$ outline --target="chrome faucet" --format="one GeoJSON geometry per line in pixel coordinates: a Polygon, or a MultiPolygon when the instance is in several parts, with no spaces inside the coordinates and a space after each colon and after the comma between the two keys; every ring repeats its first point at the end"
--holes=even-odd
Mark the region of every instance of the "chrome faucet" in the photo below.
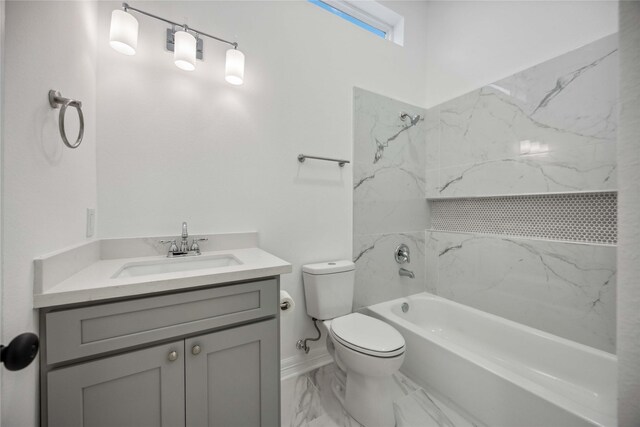
{"type": "Polygon", "coordinates": [[[187,222],[183,222],[182,225],[182,236],[181,234],[182,240],[180,250],[182,252],[188,252],[189,249],[188,244],[188,239],[187,222]]]}
{"type": "Polygon", "coordinates": [[[399,275],[401,276],[408,277],[412,279],[416,278],[415,277],[415,275],[413,271],[408,270],[404,268],[400,268],[399,271],[399,275]]]}
{"type": "Polygon", "coordinates": [[[161,240],[160,243],[165,244],[171,244],[167,255],[169,257],[196,256],[201,254],[200,248],[197,242],[205,241],[209,238],[193,238],[190,246],[188,240],[188,233],[187,222],[183,222],[182,225],[181,243],[179,248],[177,244],[177,239],[169,240],[161,240]]]}

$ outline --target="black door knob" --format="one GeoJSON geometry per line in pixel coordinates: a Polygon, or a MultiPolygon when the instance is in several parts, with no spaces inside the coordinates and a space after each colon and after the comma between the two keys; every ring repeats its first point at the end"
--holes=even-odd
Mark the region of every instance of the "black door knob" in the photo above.
{"type": "Polygon", "coordinates": [[[23,333],[13,339],[8,346],[0,346],[0,360],[8,370],[15,371],[20,370],[28,366],[33,361],[37,354],[39,347],[39,340],[36,334],[30,333],[23,333]]]}

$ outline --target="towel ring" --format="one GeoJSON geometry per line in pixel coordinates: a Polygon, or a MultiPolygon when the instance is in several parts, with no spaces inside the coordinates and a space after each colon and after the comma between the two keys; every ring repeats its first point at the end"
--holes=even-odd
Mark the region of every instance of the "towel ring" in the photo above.
{"type": "Polygon", "coordinates": [[[68,147],[74,149],[78,147],[82,142],[84,131],[84,119],[82,109],[82,102],[67,98],[61,96],[60,92],[54,90],[50,90],[48,95],[49,97],[49,102],[52,108],[61,108],[59,115],[59,131],[64,144],[68,147]],[[74,144],[70,143],[67,137],[65,129],[65,115],[68,107],[74,107],[77,111],[79,119],[79,131],[78,136],[74,144]]]}

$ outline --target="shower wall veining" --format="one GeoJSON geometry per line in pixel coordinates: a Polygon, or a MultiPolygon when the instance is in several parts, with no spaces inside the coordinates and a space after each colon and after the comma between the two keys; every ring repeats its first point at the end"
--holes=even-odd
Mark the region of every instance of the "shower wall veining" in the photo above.
{"type": "Polygon", "coordinates": [[[616,154],[615,147],[617,120],[617,35],[614,34],[432,108],[427,113],[429,133],[427,139],[427,197],[476,196],[531,193],[616,190],[616,154]]]}
{"type": "MultiPolygon", "coordinates": [[[[618,62],[617,35],[613,34],[585,46],[429,109],[426,114],[426,197],[438,204],[440,213],[456,206],[456,198],[541,193],[566,193],[566,200],[571,200],[571,192],[616,191],[617,70],[618,62]]],[[[613,353],[615,348],[616,245],[555,240],[555,235],[535,239],[522,236],[478,233],[474,224],[468,224],[469,232],[430,228],[426,237],[426,278],[429,287],[439,295],[530,326],[613,353]]],[[[585,212],[576,209],[572,221],[585,221],[585,212]]],[[[555,200],[540,201],[552,212],[555,200]]]]}
{"type": "Polygon", "coordinates": [[[616,276],[615,213],[617,102],[617,35],[612,35],[426,110],[360,89],[354,89],[354,186],[353,258],[357,266],[354,309],[426,290],[467,305],[612,353],[615,349],[615,302],[616,276]],[[483,222],[514,221],[508,228],[522,232],[498,234],[490,228],[483,232],[476,212],[466,218],[460,212],[462,199],[482,200],[487,212],[483,222]],[[560,194],[545,198],[526,198],[541,214],[535,221],[504,210],[504,205],[522,203],[526,194],[560,194]],[[415,279],[400,276],[392,253],[401,242],[410,246],[412,262],[401,266],[415,272],[415,279]],[[447,221],[435,221],[435,215],[460,216],[455,228],[446,228],[447,221]],[[527,229],[546,221],[553,222],[546,233],[527,229]],[[400,120],[401,111],[420,118],[400,120]]]}
{"type": "Polygon", "coordinates": [[[353,219],[353,258],[356,265],[356,275],[354,299],[354,309],[412,294],[425,291],[425,230],[428,223],[428,211],[425,199],[425,146],[426,130],[424,109],[394,100],[359,88],[354,88],[354,96],[353,219]],[[394,250],[402,242],[410,248],[411,261],[401,266],[415,273],[415,278],[401,277],[398,273],[400,267],[395,261],[394,250]],[[401,111],[412,116],[404,120],[400,118],[401,111]]]}

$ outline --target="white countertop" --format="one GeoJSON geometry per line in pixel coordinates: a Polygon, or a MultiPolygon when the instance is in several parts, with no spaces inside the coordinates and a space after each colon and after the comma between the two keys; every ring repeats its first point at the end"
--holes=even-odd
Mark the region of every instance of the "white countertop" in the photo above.
{"type": "MultiPolygon", "coordinates": [[[[53,286],[37,287],[34,293],[34,308],[40,308],[134,296],[138,296],[176,290],[186,290],[197,287],[275,276],[291,272],[292,268],[290,264],[256,247],[201,252],[203,256],[230,254],[237,258],[242,264],[228,266],[167,273],[151,274],[140,276],[111,278],[127,263],[167,260],[165,255],[110,259],[97,259],[53,286]]],[[[39,263],[37,259],[36,264],[37,271],[39,263]]]]}

